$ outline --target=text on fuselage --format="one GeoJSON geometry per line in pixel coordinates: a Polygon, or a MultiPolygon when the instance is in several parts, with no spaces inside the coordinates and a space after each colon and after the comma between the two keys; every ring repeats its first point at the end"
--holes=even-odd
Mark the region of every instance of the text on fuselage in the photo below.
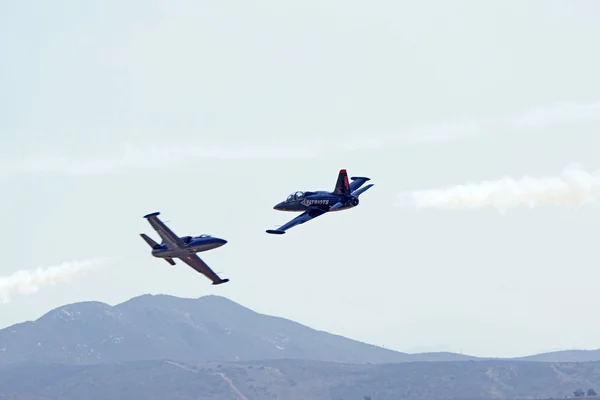
{"type": "Polygon", "coordinates": [[[313,205],[327,205],[329,204],[329,200],[325,199],[305,199],[300,203],[306,206],[313,205]]]}

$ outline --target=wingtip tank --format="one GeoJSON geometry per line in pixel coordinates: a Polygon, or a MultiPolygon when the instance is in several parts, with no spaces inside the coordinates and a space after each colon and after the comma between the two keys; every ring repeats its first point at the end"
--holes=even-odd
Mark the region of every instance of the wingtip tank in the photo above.
{"type": "Polygon", "coordinates": [[[285,231],[279,230],[266,230],[267,233],[272,234],[279,234],[277,235],[285,234],[285,231]]]}
{"type": "Polygon", "coordinates": [[[144,215],[144,218],[149,218],[151,217],[160,215],[160,212],[155,212],[151,213],[144,215]]]}

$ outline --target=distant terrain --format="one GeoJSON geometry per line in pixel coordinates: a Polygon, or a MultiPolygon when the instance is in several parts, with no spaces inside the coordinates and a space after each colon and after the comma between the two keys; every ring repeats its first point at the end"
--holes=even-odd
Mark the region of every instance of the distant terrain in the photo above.
{"type": "Polygon", "coordinates": [[[176,359],[189,362],[210,361],[235,361],[290,358],[342,362],[373,363],[390,363],[412,361],[450,361],[476,359],[472,357],[449,353],[427,353],[413,355],[390,350],[313,329],[289,320],[260,314],[220,296],[208,296],[197,299],[185,299],[164,295],[144,295],[115,306],[97,302],[85,302],[63,306],[49,312],[37,320],[14,325],[0,331],[0,364],[30,361],[77,364],[106,363],[125,361],[176,359]]]}
{"type": "Polygon", "coordinates": [[[420,400],[531,399],[564,398],[578,388],[600,387],[600,362],[588,363],[551,363],[504,361],[418,362],[391,364],[354,364],[296,360],[269,360],[249,362],[202,363],[195,365],[165,360],[89,365],[55,365],[33,364],[0,368],[0,399],[38,400],[61,399],[75,399],[98,400],[102,399],[187,400],[198,399],[219,400],[364,400],[364,396],[370,396],[372,400],[420,400]]]}
{"type": "Polygon", "coordinates": [[[390,350],[313,329],[290,320],[259,314],[221,296],[208,296],[197,299],[185,299],[164,295],[144,295],[115,306],[97,302],[76,303],[54,309],[37,320],[17,324],[0,331],[0,399],[104,399],[108,398],[181,399],[234,399],[238,400],[285,399],[358,399],[370,395],[372,400],[395,399],[536,399],[571,396],[576,389],[600,388],[600,351],[562,351],[507,360],[478,358],[454,353],[432,353],[410,354],[390,350]]]}

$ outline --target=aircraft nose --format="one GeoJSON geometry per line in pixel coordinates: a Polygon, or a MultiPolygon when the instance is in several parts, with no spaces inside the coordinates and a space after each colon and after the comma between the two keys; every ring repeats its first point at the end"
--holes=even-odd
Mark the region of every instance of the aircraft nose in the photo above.
{"type": "Polygon", "coordinates": [[[276,210],[281,210],[283,208],[284,202],[281,202],[277,204],[272,208],[276,210]]]}
{"type": "Polygon", "coordinates": [[[224,239],[220,238],[215,238],[215,243],[219,245],[219,246],[226,245],[224,244],[228,243],[228,241],[224,239]]]}

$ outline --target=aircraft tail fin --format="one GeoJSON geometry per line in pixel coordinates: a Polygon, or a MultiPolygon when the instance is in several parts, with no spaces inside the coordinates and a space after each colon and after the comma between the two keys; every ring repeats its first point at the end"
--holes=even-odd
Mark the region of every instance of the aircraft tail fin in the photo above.
{"type": "Polygon", "coordinates": [[[140,234],[140,235],[146,242],[151,248],[155,249],[161,246],[151,238],[145,234],[143,233],[140,234]]]}
{"type": "Polygon", "coordinates": [[[333,193],[339,195],[346,195],[350,194],[350,187],[347,173],[346,169],[341,169],[339,172],[334,191],[333,193]]]}

